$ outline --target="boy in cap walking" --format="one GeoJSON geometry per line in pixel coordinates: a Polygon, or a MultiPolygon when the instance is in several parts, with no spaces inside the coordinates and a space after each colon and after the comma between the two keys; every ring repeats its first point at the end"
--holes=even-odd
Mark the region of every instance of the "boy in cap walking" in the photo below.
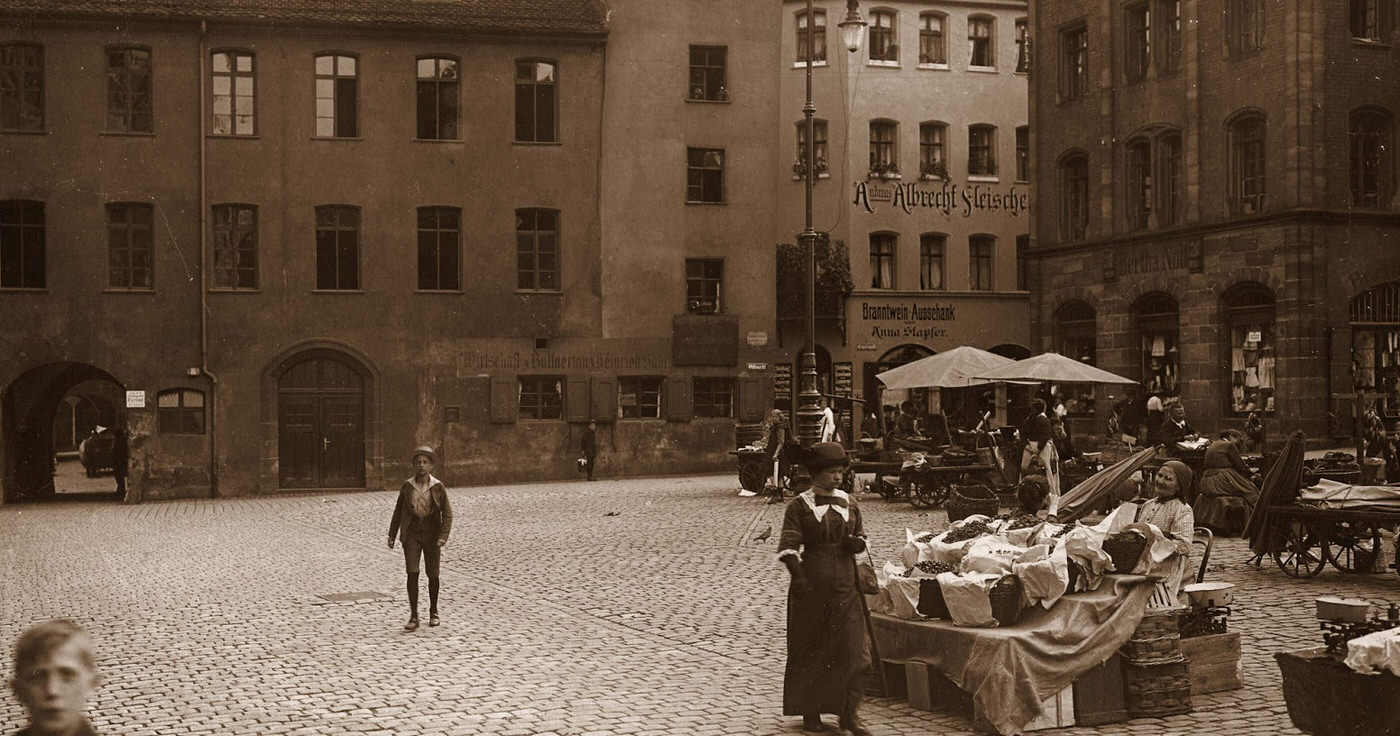
{"type": "Polygon", "coordinates": [[[429,586],[430,606],[430,626],[439,626],[438,600],[440,575],[440,548],[446,544],[451,531],[452,517],[450,502],[443,483],[432,475],[436,460],[435,452],[429,447],[421,446],[413,450],[412,459],[415,475],[402,485],[388,532],[388,548],[393,548],[396,537],[402,542],[406,566],[407,588],[412,615],[403,629],[413,631],[419,627],[418,606],[420,559],[425,563],[429,586]]]}

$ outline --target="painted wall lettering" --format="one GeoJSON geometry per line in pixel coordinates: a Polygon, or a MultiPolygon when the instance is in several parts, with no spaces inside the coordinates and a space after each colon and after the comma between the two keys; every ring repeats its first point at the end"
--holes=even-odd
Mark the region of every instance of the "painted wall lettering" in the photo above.
{"type": "Polygon", "coordinates": [[[975,212],[1005,212],[1016,218],[1029,209],[1029,193],[1013,187],[1005,190],[979,185],[965,187],[949,182],[943,182],[939,188],[924,188],[912,183],[887,185],[873,184],[859,180],[854,183],[854,198],[852,204],[861,207],[868,213],[875,213],[874,203],[887,203],[910,215],[917,209],[930,209],[941,213],[946,217],[951,217],[956,213],[967,219],[975,212]]]}

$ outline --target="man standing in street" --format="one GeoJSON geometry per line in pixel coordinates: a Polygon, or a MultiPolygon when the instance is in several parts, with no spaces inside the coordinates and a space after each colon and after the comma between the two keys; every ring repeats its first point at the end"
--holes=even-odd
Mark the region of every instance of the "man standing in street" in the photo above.
{"type": "Polygon", "coordinates": [[[388,548],[393,549],[396,537],[402,542],[406,565],[407,589],[412,613],[404,631],[415,631],[419,626],[418,608],[420,557],[427,567],[430,601],[430,626],[438,626],[440,622],[438,608],[441,549],[447,542],[452,527],[452,509],[443,483],[431,474],[435,465],[436,455],[430,447],[421,446],[413,450],[412,459],[415,475],[402,485],[388,532],[388,548]]]}
{"type": "Polygon", "coordinates": [[[29,725],[14,736],[97,736],[86,716],[88,702],[100,681],[100,676],[96,671],[90,639],[83,628],[71,620],[55,619],[30,627],[20,635],[14,646],[14,671],[11,687],[28,714],[29,725]]]}
{"type": "Polygon", "coordinates": [[[596,430],[597,426],[596,421],[590,420],[582,435],[581,444],[581,453],[586,462],[587,476],[587,481],[594,481],[597,452],[596,430]]]}
{"type": "Polygon", "coordinates": [[[114,435],[112,453],[112,461],[113,473],[116,483],[116,495],[119,500],[124,500],[126,495],[126,482],[129,457],[129,447],[126,429],[119,424],[114,430],[114,435]]]}

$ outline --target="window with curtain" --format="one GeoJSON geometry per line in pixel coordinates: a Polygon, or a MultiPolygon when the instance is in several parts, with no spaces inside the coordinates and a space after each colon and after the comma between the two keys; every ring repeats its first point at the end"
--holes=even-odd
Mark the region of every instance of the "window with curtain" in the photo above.
{"type": "Polygon", "coordinates": [[[947,65],[947,60],[945,29],[946,15],[931,13],[926,13],[920,16],[920,42],[919,63],[923,65],[947,65]]]}
{"type": "MultiPolygon", "coordinates": [[[[813,63],[825,62],[827,58],[826,47],[826,16],[825,11],[817,10],[813,12],[812,41],[814,48],[812,58],[813,63]]],[[[796,16],[797,23],[796,30],[796,59],[798,63],[807,62],[808,40],[808,20],[806,12],[799,12],[796,16]]]]}
{"type": "Polygon", "coordinates": [[[518,376],[518,418],[528,420],[546,420],[562,418],[564,380],[562,376],[518,376]]]}
{"type": "Polygon", "coordinates": [[[920,123],[920,173],[923,178],[947,178],[947,169],[945,153],[946,125],[942,123],[932,122],[920,123]]]}
{"type": "Polygon", "coordinates": [[[1015,20],[1015,27],[1017,54],[1017,59],[1015,69],[1015,73],[1029,73],[1030,67],[1028,21],[1024,18],[1015,20]]]}
{"type": "Polygon", "coordinates": [[[970,289],[980,291],[989,291],[994,289],[994,259],[996,238],[992,235],[980,234],[969,236],[970,278],[970,289]]]}
{"type": "MultiPolygon", "coordinates": [[[[828,125],[826,120],[813,118],[813,150],[816,162],[816,174],[828,173],[829,169],[828,142],[828,125]]],[[[799,166],[795,169],[795,173],[801,174],[806,162],[807,153],[806,128],[805,120],[796,123],[797,159],[799,166]]]]}
{"type": "Polygon", "coordinates": [[[868,38],[869,60],[874,62],[898,63],[898,51],[896,31],[897,26],[895,13],[887,11],[872,11],[869,19],[868,38]]]}
{"type": "Polygon", "coordinates": [[[896,122],[885,120],[875,120],[870,122],[869,127],[870,140],[869,144],[870,170],[877,173],[897,173],[897,154],[896,150],[897,126],[896,122]]]}
{"type": "Polygon", "coordinates": [[[879,232],[870,234],[869,238],[871,282],[871,289],[895,289],[895,264],[897,240],[897,235],[893,233],[879,232]]]}
{"type": "Polygon", "coordinates": [[[977,124],[968,127],[968,175],[993,176],[997,175],[995,126],[983,124],[977,124]]]}
{"type": "Polygon", "coordinates": [[[987,17],[973,17],[968,19],[968,29],[970,56],[969,66],[988,68],[995,67],[994,42],[993,32],[994,26],[994,20],[987,17]]]}
{"type": "Polygon", "coordinates": [[[920,236],[920,290],[941,290],[945,289],[944,274],[944,265],[946,242],[946,235],[939,233],[927,233],[920,236]]]}

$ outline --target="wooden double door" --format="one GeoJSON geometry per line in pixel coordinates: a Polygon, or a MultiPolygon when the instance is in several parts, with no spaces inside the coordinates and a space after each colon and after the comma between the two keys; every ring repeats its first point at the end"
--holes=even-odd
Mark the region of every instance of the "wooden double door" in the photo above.
{"type": "Polygon", "coordinates": [[[364,378],[350,366],[332,358],[315,357],[293,364],[278,379],[279,486],[285,488],[364,488],[365,468],[364,378]]]}

